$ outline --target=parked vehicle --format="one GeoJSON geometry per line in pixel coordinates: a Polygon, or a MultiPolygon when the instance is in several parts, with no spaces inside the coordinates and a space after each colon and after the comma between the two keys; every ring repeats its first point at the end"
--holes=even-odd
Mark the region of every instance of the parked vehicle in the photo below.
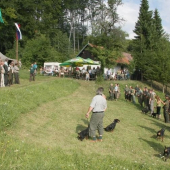
{"type": "Polygon", "coordinates": [[[60,66],[59,67],[60,63],[58,62],[45,62],[44,65],[44,74],[50,75],[54,75],[52,74],[57,70],[59,70],[60,66]]]}

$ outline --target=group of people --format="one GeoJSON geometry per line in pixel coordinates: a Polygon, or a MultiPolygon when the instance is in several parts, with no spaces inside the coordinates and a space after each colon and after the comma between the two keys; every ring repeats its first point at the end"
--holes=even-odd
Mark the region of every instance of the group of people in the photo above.
{"type": "Polygon", "coordinates": [[[111,83],[109,88],[110,100],[113,100],[117,101],[117,100],[120,96],[120,89],[119,84],[115,84],[115,86],[113,86],[113,83],[111,83]]]}
{"type": "Polygon", "coordinates": [[[73,73],[74,77],[78,79],[82,79],[87,81],[91,80],[95,80],[98,75],[99,75],[101,70],[100,71],[99,65],[97,68],[93,67],[93,68],[90,66],[86,67],[88,68],[83,67],[81,70],[79,67],[76,67],[73,71],[73,73]]]}
{"type": "Polygon", "coordinates": [[[107,80],[126,80],[130,78],[130,75],[128,70],[127,69],[123,69],[123,70],[120,69],[117,71],[114,70],[113,72],[110,68],[106,71],[106,76],[107,80]]]}
{"type": "Polygon", "coordinates": [[[60,67],[60,68],[57,66],[52,69],[53,68],[45,68],[47,67],[43,68],[41,66],[40,70],[40,74],[42,74],[40,75],[47,74],[54,76],[53,75],[60,77],[66,77],[64,76],[73,77],[77,79],[81,79],[89,81],[90,80],[95,80],[98,75],[99,75],[101,70],[100,69],[99,67],[95,68],[95,67],[88,66],[87,68],[83,67],[82,69],[78,67],[73,67],[75,68],[69,67],[68,68],[60,67]]]}
{"type": "Polygon", "coordinates": [[[9,64],[8,59],[5,59],[5,61],[2,61],[0,58],[0,87],[4,87],[13,85],[14,83],[16,84],[20,84],[19,77],[19,70],[18,63],[14,63],[14,61],[11,61],[9,64]]]}
{"type": "Polygon", "coordinates": [[[163,111],[164,119],[165,123],[169,123],[170,103],[169,105],[170,99],[170,98],[167,94],[165,97],[165,99],[163,102],[161,99],[155,92],[154,89],[148,89],[147,87],[141,88],[137,85],[135,88],[131,86],[128,87],[126,84],[124,91],[125,96],[125,100],[128,101],[133,102],[135,105],[136,101],[136,97],[138,101],[138,102],[141,106],[143,108],[149,111],[151,116],[155,113],[156,113],[158,119],[162,118],[161,117],[161,109],[163,105],[163,111]]]}

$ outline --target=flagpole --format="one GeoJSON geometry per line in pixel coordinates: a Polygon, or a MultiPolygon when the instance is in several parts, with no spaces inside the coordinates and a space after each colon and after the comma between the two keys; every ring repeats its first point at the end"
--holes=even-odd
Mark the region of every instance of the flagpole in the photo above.
{"type": "Polygon", "coordinates": [[[16,37],[16,58],[18,64],[18,39],[16,37]]]}

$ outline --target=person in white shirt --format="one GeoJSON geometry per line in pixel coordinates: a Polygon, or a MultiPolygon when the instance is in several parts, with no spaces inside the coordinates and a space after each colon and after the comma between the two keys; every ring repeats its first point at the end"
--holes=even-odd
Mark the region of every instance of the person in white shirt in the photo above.
{"type": "Polygon", "coordinates": [[[110,80],[110,77],[112,73],[110,67],[107,72],[107,79],[110,80]]]}
{"type": "Polygon", "coordinates": [[[86,81],[89,81],[90,77],[89,73],[87,71],[86,73],[86,81]]]}
{"type": "Polygon", "coordinates": [[[5,70],[3,66],[4,64],[4,62],[1,62],[0,66],[1,80],[1,87],[5,87],[4,80],[4,76],[5,70]]]}
{"type": "Polygon", "coordinates": [[[117,102],[118,94],[118,86],[119,85],[115,84],[114,91],[114,98],[117,102]]]}

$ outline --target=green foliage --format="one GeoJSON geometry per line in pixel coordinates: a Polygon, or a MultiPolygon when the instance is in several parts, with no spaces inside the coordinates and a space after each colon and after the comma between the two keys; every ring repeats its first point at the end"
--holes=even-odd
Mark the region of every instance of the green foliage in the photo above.
{"type": "Polygon", "coordinates": [[[90,22],[92,26],[92,37],[95,39],[94,44],[105,47],[111,55],[113,51],[122,51],[124,48],[126,33],[121,30],[121,28],[115,26],[115,24],[122,20],[117,13],[118,6],[123,4],[121,0],[108,0],[109,7],[105,5],[104,1],[90,0],[81,0],[83,1],[76,0],[74,4],[70,1],[62,0],[55,1],[51,0],[38,0],[34,1],[20,0],[16,1],[14,0],[8,1],[2,0],[0,3],[5,23],[0,28],[0,35],[2,42],[0,45],[0,51],[10,57],[15,59],[15,33],[16,29],[14,24],[15,22],[20,23],[21,27],[20,28],[23,36],[23,40],[19,42],[19,58],[21,58],[24,64],[27,66],[32,62],[36,60],[41,66],[44,61],[57,61],[62,62],[72,57],[75,57],[75,53],[80,50],[83,42],[87,35],[88,29],[86,23],[90,22]],[[42,34],[46,38],[46,42],[42,36],[42,34]],[[87,9],[89,9],[89,13],[87,13],[87,9]],[[93,32],[96,28],[97,31],[93,32]]]}
{"type": "Polygon", "coordinates": [[[169,80],[168,75],[170,70],[169,69],[170,61],[167,57],[169,49],[169,40],[165,37],[165,33],[162,27],[161,20],[159,13],[157,9],[154,11],[154,15],[152,17],[152,11],[149,11],[149,7],[148,2],[147,0],[142,0],[140,9],[139,16],[137,23],[136,22],[134,33],[136,33],[136,35],[130,50],[131,50],[135,61],[134,61],[136,69],[140,69],[142,74],[142,78],[144,77],[143,76],[147,79],[159,81],[162,81],[163,84],[168,82],[169,80]]]}
{"type": "Polygon", "coordinates": [[[36,61],[38,65],[40,65],[42,66],[44,62],[51,61],[56,61],[60,62],[61,60],[61,54],[56,51],[51,45],[50,43],[50,39],[44,35],[40,35],[32,39],[27,41],[26,45],[23,51],[22,61],[25,66],[30,66],[30,64],[36,61]]]}
{"type": "Polygon", "coordinates": [[[54,49],[59,53],[62,54],[62,57],[59,58],[59,61],[62,62],[66,61],[66,60],[70,59],[70,55],[74,52],[71,50],[69,50],[69,40],[66,34],[65,32],[65,34],[63,33],[59,30],[58,30],[54,32],[51,32],[49,36],[49,37],[51,41],[51,46],[55,48],[54,49]]]}
{"type": "Polygon", "coordinates": [[[29,1],[25,0],[18,0],[17,2],[14,0],[8,1],[4,0],[0,0],[0,4],[3,14],[3,18],[5,22],[6,23],[1,26],[0,27],[0,36],[3,43],[0,44],[0,51],[4,53],[5,53],[10,49],[14,46],[13,45],[15,38],[15,32],[16,28],[14,24],[16,22],[20,23],[21,27],[21,31],[24,37],[22,41],[21,40],[21,45],[23,48],[25,44],[28,39],[32,39],[35,35],[37,32],[48,35],[51,31],[57,31],[57,25],[58,21],[61,11],[61,0],[59,0],[55,2],[51,0],[46,1],[46,0],[29,1]]]}
{"type": "Polygon", "coordinates": [[[156,35],[157,40],[159,40],[159,38],[163,37],[165,33],[163,29],[162,24],[161,25],[162,19],[160,17],[159,13],[157,9],[155,9],[153,18],[154,20],[154,24],[156,29],[156,33],[157,37],[156,35]]]}

